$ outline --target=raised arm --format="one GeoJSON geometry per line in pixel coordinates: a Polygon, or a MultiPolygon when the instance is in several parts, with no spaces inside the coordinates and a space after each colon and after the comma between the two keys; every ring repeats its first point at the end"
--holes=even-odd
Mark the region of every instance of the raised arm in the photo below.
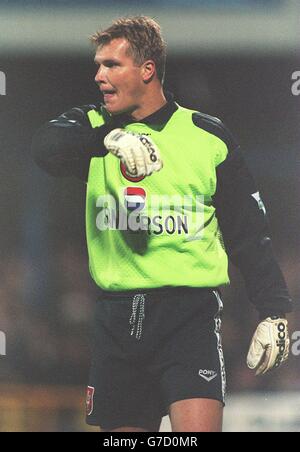
{"type": "Polygon", "coordinates": [[[88,180],[87,179],[90,161],[92,157],[106,156],[107,152],[103,144],[104,138],[111,129],[106,125],[92,129],[88,115],[89,111],[96,110],[96,105],[87,105],[82,107],[76,107],[61,115],[56,119],[46,123],[37,131],[33,138],[32,145],[32,151],[33,157],[38,166],[49,174],[57,177],[74,176],[84,181],[88,180]]]}

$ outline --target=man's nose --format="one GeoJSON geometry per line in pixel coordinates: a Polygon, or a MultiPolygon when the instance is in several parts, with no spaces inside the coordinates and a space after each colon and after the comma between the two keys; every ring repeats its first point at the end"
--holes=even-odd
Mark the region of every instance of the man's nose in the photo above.
{"type": "Polygon", "coordinates": [[[103,83],[105,82],[105,78],[103,68],[101,67],[100,66],[96,74],[95,78],[95,82],[98,84],[103,83]]]}

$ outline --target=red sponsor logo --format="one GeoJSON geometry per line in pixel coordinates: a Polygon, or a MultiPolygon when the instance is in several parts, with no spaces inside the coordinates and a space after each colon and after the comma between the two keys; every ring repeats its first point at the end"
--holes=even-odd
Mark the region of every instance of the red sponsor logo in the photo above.
{"type": "Polygon", "coordinates": [[[142,210],[145,206],[146,197],[146,193],[144,189],[139,187],[129,187],[124,190],[125,204],[128,210],[130,211],[134,211],[138,212],[142,210]]]}
{"type": "Polygon", "coordinates": [[[94,407],[94,400],[95,388],[93,387],[88,386],[87,390],[86,403],[86,410],[87,416],[89,416],[93,413],[94,407]]]}
{"type": "Polygon", "coordinates": [[[135,182],[137,183],[145,179],[145,176],[137,177],[129,176],[131,175],[127,174],[126,167],[122,162],[120,162],[120,166],[122,175],[129,181],[131,182],[135,182]]]}

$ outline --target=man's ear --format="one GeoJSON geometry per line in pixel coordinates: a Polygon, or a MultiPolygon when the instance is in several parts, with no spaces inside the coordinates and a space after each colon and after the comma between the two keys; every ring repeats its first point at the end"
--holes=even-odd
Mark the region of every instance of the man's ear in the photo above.
{"type": "Polygon", "coordinates": [[[150,60],[148,60],[143,64],[142,69],[142,75],[144,83],[148,83],[152,80],[156,73],[156,67],[154,61],[150,60]]]}

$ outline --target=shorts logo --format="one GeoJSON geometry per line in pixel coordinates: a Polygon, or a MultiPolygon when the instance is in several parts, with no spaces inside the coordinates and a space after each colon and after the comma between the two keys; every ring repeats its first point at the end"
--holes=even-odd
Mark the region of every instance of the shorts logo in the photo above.
{"type": "Polygon", "coordinates": [[[199,376],[205,380],[205,381],[210,382],[216,378],[218,374],[217,373],[217,372],[209,370],[199,370],[199,376]]]}
{"type": "Polygon", "coordinates": [[[89,416],[93,413],[94,407],[94,398],[95,388],[93,387],[88,386],[87,390],[86,403],[86,412],[87,416],[89,416]]]}
{"type": "Polygon", "coordinates": [[[135,187],[127,187],[124,192],[125,204],[126,208],[130,211],[137,211],[137,212],[141,211],[145,207],[146,197],[146,193],[144,189],[143,188],[135,187]]]}

